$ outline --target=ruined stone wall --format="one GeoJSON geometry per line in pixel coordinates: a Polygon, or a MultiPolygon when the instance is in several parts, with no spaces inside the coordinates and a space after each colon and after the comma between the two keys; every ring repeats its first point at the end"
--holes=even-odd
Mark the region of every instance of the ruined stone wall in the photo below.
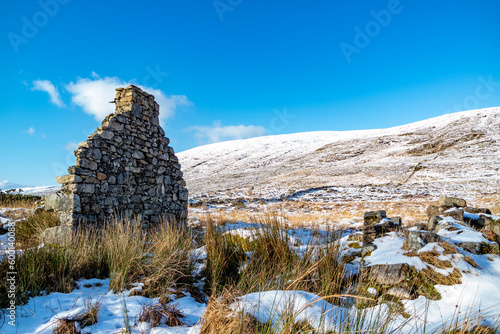
{"type": "Polygon", "coordinates": [[[169,141],[159,123],[159,105],[154,101],[155,97],[132,85],[126,88],[118,88],[115,101],[116,107],[115,113],[106,117],[101,126],[84,142],[80,143],[76,152],[76,165],[68,169],[69,175],[57,177],[56,181],[63,184],[60,192],[46,196],[45,210],[58,212],[64,224],[71,225],[81,221],[89,223],[101,223],[111,220],[116,213],[150,223],[163,215],[181,222],[187,218],[187,208],[188,192],[183,179],[180,165],[172,147],[168,146],[169,141]]]}

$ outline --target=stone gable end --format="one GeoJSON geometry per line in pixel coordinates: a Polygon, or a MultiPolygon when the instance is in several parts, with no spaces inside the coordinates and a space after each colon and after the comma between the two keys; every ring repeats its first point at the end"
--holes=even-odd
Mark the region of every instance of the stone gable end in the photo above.
{"type": "Polygon", "coordinates": [[[63,224],[74,225],[81,222],[101,224],[114,218],[116,214],[146,222],[152,222],[166,215],[170,220],[183,221],[187,218],[187,205],[188,195],[180,165],[159,122],[159,105],[154,101],[155,97],[132,85],[126,88],[118,88],[114,102],[116,106],[115,113],[106,117],[99,128],[84,142],[80,143],[75,153],[76,165],[68,169],[69,175],[57,177],[56,181],[62,184],[61,191],[45,197],[45,210],[59,213],[63,224]]]}

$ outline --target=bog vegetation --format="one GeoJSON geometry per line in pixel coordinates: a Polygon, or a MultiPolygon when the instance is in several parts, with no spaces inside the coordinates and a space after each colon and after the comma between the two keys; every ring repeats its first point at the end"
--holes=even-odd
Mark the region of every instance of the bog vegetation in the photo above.
{"type": "MultiPolygon", "coordinates": [[[[386,333],[395,315],[408,316],[397,298],[392,301],[390,313],[373,324],[364,310],[379,303],[368,291],[376,284],[365,275],[348,271],[348,261],[337,243],[340,231],[326,231],[321,238],[311,238],[309,244],[295,247],[278,216],[268,215],[265,219],[253,222],[257,227],[249,238],[224,232],[224,225],[237,223],[223,216],[205,216],[195,228],[186,229],[166,220],[147,229],[119,216],[99,230],[83,228],[76,230],[72,239],[40,247],[40,234],[44,229],[58,224],[57,217],[42,211],[35,211],[17,224],[18,247],[24,250],[16,254],[16,269],[21,279],[16,288],[17,304],[22,305],[31,297],[52,292],[70,292],[80,278],[109,278],[111,290],[120,292],[139,282],[144,283],[144,288],[136,293],[152,298],[157,297],[161,303],[144,306],[139,318],[157,325],[162,321],[174,325],[182,325],[183,314],[169,304],[171,291],[188,292],[200,302],[208,303],[201,327],[201,333],[314,333],[314,328],[306,321],[296,321],[293,310],[279,314],[280,321],[264,323],[242,310],[235,310],[231,306],[240,296],[254,292],[277,290],[289,291],[298,290],[312,293],[334,305],[344,307],[357,306],[357,313],[343,321],[339,332],[361,332],[369,324],[371,333],[386,333]],[[206,249],[206,258],[195,255],[200,248],[206,249]]],[[[432,288],[436,284],[455,284],[460,282],[460,272],[455,271],[448,278],[426,270],[414,273],[411,279],[429,299],[440,299],[439,294],[432,288]]],[[[58,329],[61,334],[94,320],[99,305],[92,305],[86,313],[70,319],[62,319],[58,329]]],[[[458,321],[442,329],[447,333],[493,333],[499,328],[481,328],[470,318],[466,323],[458,321]]],[[[449,263],[437,260],[436,254],[423,253],[414,255],[443,268],[449,267],[449,263]]],[[[6,308],[8,304],[6,281],[0,283],[0,308],[6,308]]],[[[9,270],[7,261],[4,257],[0,264],[0,274],[3,278],[9,270]]],[[[378,289],[385,290],[379,284],[378,289]]]]}

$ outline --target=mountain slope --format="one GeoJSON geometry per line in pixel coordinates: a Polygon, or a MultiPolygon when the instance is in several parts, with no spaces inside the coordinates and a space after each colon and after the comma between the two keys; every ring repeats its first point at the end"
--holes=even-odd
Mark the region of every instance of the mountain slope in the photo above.
{"type": "Polygon", "coordinates": [[[500,108],[496,107],[449,114],[401,126],[386,129],[351,131],[311,132],[261,137],[210,144],[178,153],[191,196],[209,195],[225,193],[228,197],[261,197],[272,198],[298,190],[317,187],[379,185],[391,187],[421,189],[423,193],[431,191],[493,193],[498,191],[500,183],[499,171],[500,163],[500,108]]]}

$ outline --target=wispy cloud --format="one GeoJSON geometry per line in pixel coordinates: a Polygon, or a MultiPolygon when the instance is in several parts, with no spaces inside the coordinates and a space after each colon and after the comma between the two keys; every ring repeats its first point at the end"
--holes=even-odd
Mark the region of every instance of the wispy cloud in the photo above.
{"type": "Polygon", "coordinates": [[[252,125],[234,125],[222,126],[221,121],[215,121],[212,126],[194,126],[186,128],[186,131],[190,131],[194,132],[194,137],[197,138],[200,143],[213,143],[228,140],[243,139],[266,135],[267,133],[264,127],[252,125]]]}
{"type": "Polygon", "coordinates": [[[4,189],[2,188],[6,187],[7,184],[9,184],[9,181],[5,180],[1,181],[0,182],[0,189],[4,189]]]}
{"type": "Polygon", "coordinates": [[[78,148],[78,144],[73,142],[70,142],[68,143],[63,147],[65,150],[72,151],[76,150],[78,148]]]}
{"type": "Polygon", "coordinates": [[[179,107],[193,105],[185,95],[167,95],[161,90],[139,85],[133,82],[126,82],[117,77],[106,77],[102,78],[92,71],[92,78],[80,78],[75,82],[71,82],[65,87],[72,95],[72,102],[81,107],[87,113],[94,116],[96,120],[100,121],[109,114],[114,112],[115,105],[108,102],[112,101],[116,96],[115,88],[121,87],[125,87],[131,84],[135,85],[155,96],[156,101],[160,106],[160,119],[164,124],[165,120],[173,116],[179,107]]]}
{"type": "Polygon", "coordinates": [[[63,108],[61,107],[65,107],[65,105],[61,99],[60,95],[58,90],[51,81],[47,80],[35,80],[34,82],[33,80],[33,85],[32,90],[41,91],[43,91],[49,94],[51,102],[57,106],[63,108]]]}
{"type": "Polygon", "coordinates": [[[27,130],[26,129],[26,133],[30,135],[34,135],[36,131],[34,127],[33,126],[31,127],[27,130]]]}

